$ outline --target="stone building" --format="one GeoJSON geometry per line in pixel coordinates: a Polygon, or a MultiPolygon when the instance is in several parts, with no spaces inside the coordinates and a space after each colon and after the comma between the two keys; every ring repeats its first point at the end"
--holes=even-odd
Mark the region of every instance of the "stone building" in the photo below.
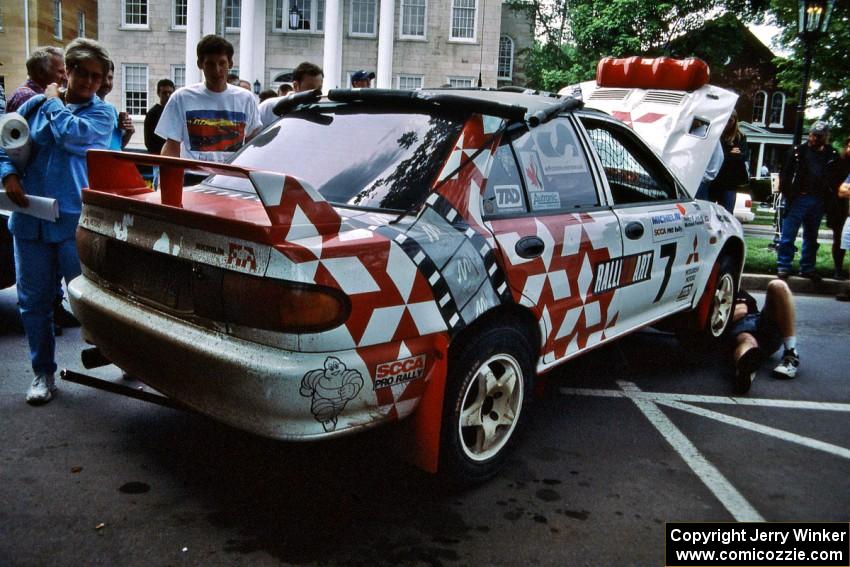
{"type": "Polygon", "coordinates": [[[50,45],[63,47],[78,37],[98,38],[98,24],[97,20],[98,4],[97,0],[1,0],[0,6],[0,83],[8,95],[27,79],[26,61],[31,51],[40,46],[50,45]]]}
{"type": "Polygon", "coordinates": [[[156,81],[169,77],[179,86],[200,80],[200,73],[195,64],[195,44],[206,33],[223,34],[235,46],[234,66],[238,75],[259,89],[272,88],[290,79],[288,75],[301,61],[310,61],[324,67],[326,88],[348,87],[350,74],[359,69],[376,72],[374,86],[398,88],[434,87],[449,84],[456,86],[477,86],[480,75],[484,87],[524,83],[521,52],[533,42],[533,27],[526,15],[503,6],[501,0],[106,0],[99,3],[99,36],[116,61],[115,89],[109,101],[139,118],[155,100],[156,81]]]}

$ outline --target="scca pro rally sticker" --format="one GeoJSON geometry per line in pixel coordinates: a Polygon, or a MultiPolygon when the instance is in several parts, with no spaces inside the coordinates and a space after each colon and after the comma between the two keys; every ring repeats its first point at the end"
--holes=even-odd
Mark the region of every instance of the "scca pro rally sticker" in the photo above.
{"type": "Polygon", "coordinates": [[[422,355],[415,356],[391,362],[382,363],[377,366],[375,374],[374,390],[380,389],[422,378],[424,375],[426,357],[423,353],[422,355]]]}

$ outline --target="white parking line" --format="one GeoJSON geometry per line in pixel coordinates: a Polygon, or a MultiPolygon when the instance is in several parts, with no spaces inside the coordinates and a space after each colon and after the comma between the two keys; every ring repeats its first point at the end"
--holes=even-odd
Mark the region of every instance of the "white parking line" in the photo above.
{"type": "Polygon", "coordinates": [[[617,381],[618,385],[622,388],[624,396],[631,399],[640,410],[706,486],[737,521],[746,521],[761,522],[765,520],[743,496],[723,475],[716,467],[705,458],[693,444],[672,422],[658,407],[655,403],[634,394],[640,393],[639,389],[635,384],[624,381],[617,381]]]}

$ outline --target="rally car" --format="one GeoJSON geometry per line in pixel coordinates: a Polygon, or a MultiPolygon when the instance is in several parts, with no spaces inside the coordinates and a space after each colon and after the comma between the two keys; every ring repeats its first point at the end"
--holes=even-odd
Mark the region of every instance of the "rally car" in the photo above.
{"type": "MultiPolygon", "coordinates": [[[[86,336],[105,358],[173,400],[240,429],[281,440],[319,440],[407,419],[417,464],[465,483],[484,480],[497,472],[524,417],[523,405],[537,376],[582,353],[642,327],[671,318],[692,332],[719,338],[728,327],[733,296],[745,257],[741,226],[720,207],[691,199],[686,188],[631,127],[603,112],[584,109],[574,97],[488,90],[340,90],[321,98],[306,93],[277,106],[281,117],[224,165],[94,150],[89,153],[90,188],[86,192],[77,241],[84,274],[70,284],[71,303],[86,336]],[[160,166],[161,190],[149,191],[135,168],[140,162],[160,166]],[[189,169],[211,174],[201,185],[183,187],[183,172],[189,169]]],[[[698,141],[712,148],[732,107],[709,110],[698,141]]]]}

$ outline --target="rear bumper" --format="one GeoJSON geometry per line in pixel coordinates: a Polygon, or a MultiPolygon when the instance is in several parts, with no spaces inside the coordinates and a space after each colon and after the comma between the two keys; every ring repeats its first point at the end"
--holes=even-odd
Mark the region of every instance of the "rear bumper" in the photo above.
{"type": "MultiPolygon", "coordinates": [[[[305,353],[288,351],[239,339],[219,331],[200,327],[155,310],[107,290],[83,275],[73,280],[69,286],[69,296],[74,312],[82,324],[85,338],[97,346],[107,358],[151,387],[199,412],[238,428],[268,437],[287,440],[310,440],[338,436],[402,417],[397,409],[381,406],[365,361],[373,357],[367,353],[351,350],[328,353],[305,353]]],[[[398,347],[388,344],[372,348],[398,352],[398,347]]],[[[407,413],[412,412],[418,399],[416,394],[407,413]]]]}

